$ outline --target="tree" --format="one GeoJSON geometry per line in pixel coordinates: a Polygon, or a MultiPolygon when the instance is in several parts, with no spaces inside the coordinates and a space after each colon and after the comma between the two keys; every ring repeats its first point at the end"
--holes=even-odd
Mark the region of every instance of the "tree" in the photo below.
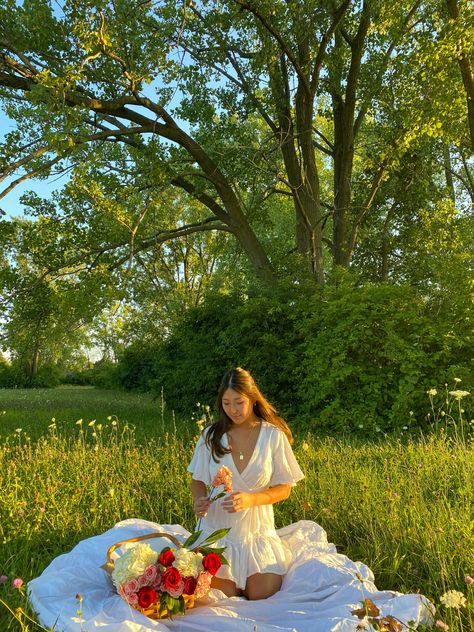
{"type": "MultiPolygon", "coordinates": [[[[257,275],[271,284],[278,275],[271,253],[256,230],[256,219],[271,195],[282,195],[292,200],[294,212],[292,239],[319,285],[333,265],[349,266],[364,221],[377,213],[374,203],[405,153],[434,127],[449,105],[443,92],[440,100],[432,89],[428,112],[417,113],[410,78],[423,72],[423,65],[433,48],[454,79],[453,91],[461,85],[453,50],[469,33],[471,14],[467,6],[456,16],[456,35],[437,50],[447,22],[438,5],[417,0],[390,5],[380,0],[366,0],[360,3],[307,0],[300,2],[229,0],[222,2],[186,0],[181,6],[169,0],[153,3],[94,0],[85,3],[65,2],[55,12],[45,0],[26,1],[20,6],[10,0],[1,12],[3,54],[0,82],[9,115],[18,120],[18,130],[8,136],[3,146],[3,178],[24,170],[4,191],[9,191],[18,181],[70,169],[76,184],[70,220],[74,225],[90,222],[104,228],[103,213],[119,222],[128,215],[114,241],[108,231],[89,254],[98,264],[115,256],[121,261],[127,248],[131,254],[200,231],[222,231],[235,237],[257,275]],[[176,200],[191,199],[202,209],[198,221],[167,226],[159,197],[179,190],[176,200]],[[329,161],[333,175],[332,191],[327,191],[320,176],[329,161]],[[118,191],[126,183],[127,201],[118,191]]],[[[43,207],[44,212],[68,217],[69,200],[64,200],[59,210],[43,207]]],[[[458,137],[448,126],[440,131],[448,142],[458,137]]],[[[427,77],[428,88],[436,84],[436,78],[427,77]]]]}

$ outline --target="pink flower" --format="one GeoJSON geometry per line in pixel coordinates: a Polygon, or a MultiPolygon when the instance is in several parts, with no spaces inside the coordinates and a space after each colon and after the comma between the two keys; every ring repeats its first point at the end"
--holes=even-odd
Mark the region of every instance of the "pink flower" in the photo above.
{"type": "Polygon", "coordinates": [[[474,584],[474,580],[471,576],[467,575],[465,575],[464,580],[467,585],[471,585],[474,584]]]}
{"type": "Polygon", "coordinates": [[[136,578],[135,580],[134,578],[127,581],[123,584],[123,590],[125,594],[125,595],[129,596],[130,594],[137,593],[140,587],[139,583],[136,578]]]}
{"type": "Polygon", "coordinates": [[[23,579],[19,578],[17,578],[13,580],[12,584],[13,588],[18,589],[19,589],[24,583],[23,579]]]}
{"type": "Polygon", "coordinates": [[[138,603],[138,596],[136,593],[132,593],[132,594],[126,596],[126,600],[132,605],[137,605],[138,603]]]}
{"type": "Polygon", "coordinates": [[[8,577],[6,575],[2,575],[1,577],[0,575],[0,584],[4,584],[8,581],[8,577]]]}
{"type": "Polygon", "coordinates": [[[225,466],[222,466],[217,473],[212,482],[212,487],[217,487],[223,485],[226,492],[232,491],[232,473],[230,469],[225,466]]]}
{"type": "Polygon", "coordinates": [[[437,620],[435,624],[435,626],[441,629],[445,632],[448,632],[449,628],[449,627],[447,624],[440,620],[437,620]]]}
{"type": "Polygon", "coordinates": [[[198,599],[204,596],[209,592],[211,584],[212,575],[206,571],[200,573],[197,584],[196,589],[194,593],[195,598],[198,599]]]}
{"type": "Polygon", "coordinates": [[[149,565],[145,570],[143,574],[143,575],[147,580],[148,584],[153,584],[156,580],[159,573],[158,568],[154,565],[149,565]]]}

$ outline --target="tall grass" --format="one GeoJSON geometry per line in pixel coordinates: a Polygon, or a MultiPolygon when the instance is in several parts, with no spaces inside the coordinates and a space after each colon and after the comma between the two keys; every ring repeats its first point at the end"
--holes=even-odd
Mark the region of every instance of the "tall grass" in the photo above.
{"type": "MultiPolygon", "coordinates": [[[[0,629],[27,632],[40,629],[27,609],[22,591],[11,588],[13,578],[21,578],[26,582],[41,573],[51,560],[85,538],[103,531],[124,518],[139,517],[161,523],[179,523],[191,530],[195,524],[186,469],[199,428],[190,420],[177,421],[165,414],[153,400],[80,390],[83,408],[59,391],[47,393],[63,413],[51,420],[51,408],[40,412],[22,395],[15,409],[15,393],[0,391],[0,425],[11,424],[0,445],[0,574],[9,578],[0,588],[0,629]],[[100,398],[110,397],[111,410],[93,410],[100,398]],[[123,399],[126,422],[122,420],[119,398],[123,399]]],[[[310,435],[296,438],[295,453],[307,478],[296,486],[289,500],[276,506],[276,519],[279,526],[302,519],[315,520],[323,526],[340,551],[369,565],[374,571],[378,588],[424,593],[438,605],[438,617],[447,622],[453,632],[471,632],[474,628],[472,616],[474,587],[465,585],[464,575],[474,575],[473,490],[474,454],[472,443],[440,434],[427,437],[384,438],[375,442],[323,439],[310,435]],[[461,611],[440,607],[439,597],[449,589],[463,591],[470,601],[461,611]]]]}

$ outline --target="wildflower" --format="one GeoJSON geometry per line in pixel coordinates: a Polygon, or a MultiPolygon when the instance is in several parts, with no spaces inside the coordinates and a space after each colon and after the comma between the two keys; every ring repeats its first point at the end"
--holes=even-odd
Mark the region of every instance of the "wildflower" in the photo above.
{"type": "Polygon", "coordinates": [[[82,425],[83,421],[84,420],[80,419],[76,421],[76,425],[82,425]]]}
{"type": "Polygon", "coordinates": [[[210,407],[211,406],[207,405],[205,407],[206,412],[210,412],[210,407]]]}
{"type": "Polygon", "coordinates": [[[107,418],[107,420],[111,421],[112,420],[112,416],[109,415],[107,418]]]}
{"type": "Polygon", "coordinates": [[[23,579],[19,578],[15,578],[12,583],[13,588],[17,589],[21,588],[21,587],[24,583],[23,579]]]}
{"type": "Polygon", "coordinates": [[[0,584],[4,584],[8,581],[8,577],[6,575],[2,575],[1,577],[0,575],[0,584]]]}
{"type": "Polygon", "coordinates": [[[449,626],[447,624],[440,620],[437,620],[435,624],[435,626],[445,631],[446,632],[449,630],[449,626]]]}
{"type": "Polygon", "coordinates": [[[462,381],[461,380],[460,378],[454,378],[454,382],[458,383],[462,381]]]}
{"type": "Polygon", "coordinates": [[[310,449],[309,445],[305,440],[302,445],[302,449],[306,452],[310,449]]]}
{"type": "Polygon", "coordinates": [[[435,388],[431,388],[431,389],[427,391],[427,393],[429,396],[433,396],[433,397],[437,395],[437,390],[435,388]]]}
{"type": "Polygon", "coordinates": [[[466,599],[463,593],[459,591],[453,590],[448,591],[440,597],[440,602],[447,608],[454,608],[458,609],[466,605],[466,599]]]}
{"type": "Polygon", "coordinates": [[[363,429],[364,425],[363,427],[363,424],[359,424],[358,427],[359,429],[363,429]]]}
{"type": "Polygon", "coordinates": [[[114,419],[111,423],[111,424],[114,428],[117,424],[117,423],[114,419]]]}
{"type": "Polygon", "coordinates": [[[474,584],[474,580],[471,576],[467,575],[465,575],[464,580],[467,585],[471,585],[474,584]]]}
{"type": "Polygon", "coordinates": [[[466,396],[467,396],[471,393],[470,392],[461,390],[455,390],[453,391],[449,391],[449,394],[453,396],[456,400],[459,400],[466,396]]]}
{"type": "Polygon", "coordinates": [[[22,432],[22,428],[18,428],[14,431],[19,434],[22,432]]]}
{"type": "Polygon", "coordinates": [[[97,426],[97,430],[100,431],[101,431],[103,426],[104,425],[100,424],[97,426]]]}
{"type": "Polygon", "coordinates": [[[93,426],[94,426],[96,422],[95,418],[94,420],[91,420],[88,424],[88,426],[92,427],[93,426]]]}
{"type": "Polygon", "coordinates": [[[404,430],[408,430],[408,426],[403,426],[402,430],[403,429],[404,430]]]}

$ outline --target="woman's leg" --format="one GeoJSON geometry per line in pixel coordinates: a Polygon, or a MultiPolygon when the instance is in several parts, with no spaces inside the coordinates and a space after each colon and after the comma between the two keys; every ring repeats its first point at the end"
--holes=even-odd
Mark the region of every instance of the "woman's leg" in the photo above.
{"type": "Polygon", "coordinates": [[[221,579],[214,576],[211,581],[211,587],[216,588],[220,590],[229,597],[238,596],[243,592],[236,587],[235,582],[227,579],[221,579]]]}
{"type": "Polygon", "coordinates": [[[242,594],[250,600],[258,600],[267,598],[279,591],[281,587],[283,577],[280,575],[272,573],[258,573],[248,577],[247,580],[245,590],[242,594]]]}

